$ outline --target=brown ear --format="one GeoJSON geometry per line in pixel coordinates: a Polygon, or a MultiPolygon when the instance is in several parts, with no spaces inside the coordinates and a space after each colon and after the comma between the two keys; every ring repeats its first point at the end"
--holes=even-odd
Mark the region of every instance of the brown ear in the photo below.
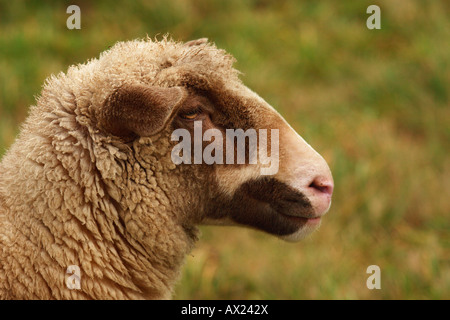
{"type": "Polygon", "coordinates": [[[143,136],[150,136],[157,133],[162,130],[174,111],[182,102],[186,98],[187,94],[186,90],[182,87],[176,87],[168,88],[153,86],[138,85],[125,85],[117,89],[105,102],[102,108],[97,113],[98,127],[116,136],[126,138],[130,138],[134,135],[143,136]]]}

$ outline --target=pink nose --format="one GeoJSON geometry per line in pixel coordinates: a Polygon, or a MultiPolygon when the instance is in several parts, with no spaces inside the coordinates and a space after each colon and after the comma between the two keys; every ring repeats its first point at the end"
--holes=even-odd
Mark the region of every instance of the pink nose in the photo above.
{"type": "Polygon", "coordinates": [[[309,188],[312,188],[314,191],[327,196],[331,197],[332,193],[333,193],[334,185],[333,181],[328,178],[319,176],[319,177],[314,178],[312,182],[310,183],[309,188]]]}

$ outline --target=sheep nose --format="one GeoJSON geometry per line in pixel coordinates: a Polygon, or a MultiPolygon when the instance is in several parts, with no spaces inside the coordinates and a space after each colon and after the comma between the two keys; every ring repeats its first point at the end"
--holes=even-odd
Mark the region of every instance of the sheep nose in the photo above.
{"type": "Polygon", "coordinates": [[[321,193],[327,196],[331,197],[332,193],[333,193],[334,185],[333,181],[329,177],[319,176],[314,178],[312,182],[309,184],[309,188],[312,188],[314,192],[318,192],[319,194],[321,193]]]}
{"type": "Polygon", "coordinates": [[[308,186],[305,191],[309,196],[310,201],[315,209],[316,214],[320,216],[324,215],[328,210],[331,204],[332,195],[334,187],[333,180],[331,174],[329,175],[316,176],[308,186]]]}

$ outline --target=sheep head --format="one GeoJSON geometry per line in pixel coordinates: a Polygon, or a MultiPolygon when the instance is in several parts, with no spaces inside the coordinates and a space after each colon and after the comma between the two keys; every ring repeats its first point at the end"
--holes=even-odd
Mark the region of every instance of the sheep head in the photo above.
{"type": "MultiPolygon", "coordinates": [[[[326,161],[294,131],[278,112],[239,80],[237,71],[232,68],[233,58],[202,39],[183,44],[167,41],[163,44],[151,42],[140,43],[132,52],[125,43],[112,48],[109,55],[117,55],[121,52],[138,56],[147,44],[150,50],[159,45],[158,55],[152,56],[152,63],[135,65],[139,72],[132,72],[134,67],[127,64],[125,80],[121,80],[120,73],[115,79],[115,89],[110,92],[95,112],[96,124],[103,134],[114,136],[124,143],[135,145],[127,159],[149,157],[160,164],[153,163],[152,168],[159,167],[160,184],[176,188],[164,190],[165,208],[170,207],[185,230],[192,230],[194,225],[201,224],[241,225],[264,231],[290,241],[296,241],[309,234],[320,225],[321,219],[330,207],[333,188],[333,179],[326,161]],[[245,161],[237,162],[238,152],[237,145],[230,144],[229,130],[239,130],[249,141],[241,155],[245,161]],[[174,160],[174,149],[183,142],[182,155],[174,160]],[[256,145],[250,146],[249,133],[256,133],[256,145]],[[202,158],[207,148],[213,160],[206,161],[202,158]],[[174,138],[174,132],[185,132],[182,142],[179,135],[174,138]],[[264,138],[267,144],[260,145],[264,138]]],[[[145,176],[156,177],[154,172],[145,176]]],[[[126,61],[143,61],[138,58],[126,61]]],[[[107,61],[108,55],[100,57],[107,61]]]]}

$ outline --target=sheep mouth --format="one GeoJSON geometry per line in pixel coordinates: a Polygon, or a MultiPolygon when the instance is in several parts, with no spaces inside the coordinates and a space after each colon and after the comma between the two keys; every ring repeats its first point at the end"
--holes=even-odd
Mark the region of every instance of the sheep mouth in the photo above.
{"type": "Polygon", "coordinates": [[[312,209],[312,206],[308,199],[300,193],[298,192],[299,198],[294,200],[290,198],[288,199],[281,199],[277,201],[271,202],[270,204],[275,211],[280,214],[289,218],[294,219],[302,219],[306,221],[310,219],[316,219],[321,217],[315,215],[312,209]]]}
{"type": "Polygon", "coordinates": [[[274,178],[269,178],[266,177],[248,182],[243,186],[247,195],[258,202],[260,206],[263,206],[285,217],[303,219],[305,220],[317,218],[310,202],[306,196],[284,183],[274,178]]]}
{"type": "Polygon", "coordinates": [[[211,212],[210,218],[219,219],[229,218],[235,223],[264,231],[277,236],[285,236],[296,232],[305,227],[320,221],[315,213],[311,204],[306,196],[284,183],[272,177],[265,177],[248,181],[239,187],[236,191],[232,199],[227,199],[219,206],[214,208],[211,212]]]}
{"type": "Polygon", "coordinates": [[[320,223],[321,219],[321,216],[302,216],[294,215],[289,213],[285,213],[279,212],[279,214],[283,216],[287,219],[293,223],[304,225],[307,223],[313,224],[317,224],[320,223]]]}

